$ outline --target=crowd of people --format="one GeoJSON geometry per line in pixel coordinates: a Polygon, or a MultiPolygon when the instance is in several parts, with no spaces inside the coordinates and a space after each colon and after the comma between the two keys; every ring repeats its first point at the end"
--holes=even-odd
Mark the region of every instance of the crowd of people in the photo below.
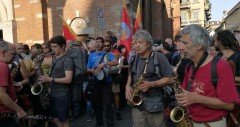
{"type": "Polygon", "coordinates": [[[52,37],[49,41],[42,44],[35,44],[30,47],[26,44],[20,43],[13,44],[3,40],[0,40],[0,126],[7,127],[49,127],[53,126],[62,127],[70,127],[69,120],[77,119],[85,111],[88,117],[87,121],[90,122],[95,118],[96,122],[96,127],[115,127],[114,116],[119,120],[125,119],[121,114],[121,108],[125,107],[129,104],[132,110],[132,122],[134,127],[176,127],[180,122],[173,120],[175,114],[170,111],[176,107],[184,108],[183,119],[190,118],[187,124],[190,127],[231,127],[238,123],[240,118],[239,112],[240,76],[240,60],[239,31],[222,30],[217,32],[215,36],[211,38],[206,30],[200,26],[196,25],[189,25],[182,29],[180,33],[175,37],[173,42],[171,38],[167,38],[162,42],[153,39],[147,30],[140,30],[134,34],[130,52],[127,53],[125,45],[119,45],[116,36],[110,31],[107,32],[105,37],[87,38],[80,41],[68,41],[61,35],[52,37]]]}

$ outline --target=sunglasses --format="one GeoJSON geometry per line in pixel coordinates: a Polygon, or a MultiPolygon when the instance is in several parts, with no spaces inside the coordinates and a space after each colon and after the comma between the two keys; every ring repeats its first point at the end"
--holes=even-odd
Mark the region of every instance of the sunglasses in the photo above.
{"type": "Polygon", "coordinates": [[[104,45],[104,47],[110,47],[110,45],[104,45]]]}

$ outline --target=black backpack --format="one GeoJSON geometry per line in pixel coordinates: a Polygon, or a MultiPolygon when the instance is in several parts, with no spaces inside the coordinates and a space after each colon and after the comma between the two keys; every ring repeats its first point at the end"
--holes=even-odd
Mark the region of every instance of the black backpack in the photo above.
{"type": "Polygon", "coordinates": [[[85,51],[77,48],[73,48],[69,50],[67,54],[67,56],[71,58],[73,62],[73,82],[78,82],[80,80],[84,79],[84,77],[87,73],[86,61],[87,61],[86,55],[85,51]]]}

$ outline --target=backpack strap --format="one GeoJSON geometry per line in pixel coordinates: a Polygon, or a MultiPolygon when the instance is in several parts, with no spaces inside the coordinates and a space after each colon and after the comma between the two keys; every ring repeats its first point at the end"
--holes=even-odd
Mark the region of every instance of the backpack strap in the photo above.
{"type": "Polygon", "coordinates": [[[211,80],[214,87],[216,90],[217,81],[218,83],[217,69],[217,64],[220,59],[219,57],[214,57],[212,61],[211,72],[211,80]]]}
{"type": "Polygon", "coordinates": [[[156,52],[152,52],[155,54],[153,54],[154,58],[154,61],[155,73],[159,79],[160,78],[161,78],[160,70],[158,61],[157,54],[156,52]]]}
{"type": "Polygon", "coordinates": [[[133,77],[132,70],[134,62],[137,56],[138,55],[134,55],[130,58],[131,60],[130,59],[129,71],[128,69],[129,73],[130,75],[131,73],[131,85],[133,85],[133,77]]]}
{"type": "Polygon", "coordinates": [[[191,66],[193,69],[193,62],[192,61],[187,64],[187,69],[186,67],[187,70],[187,74],[189,71],[191,66]]]}
{"type": "MultiPolygon", "coordinates": [[[[219,57],[214,57],[212,61],[211,70],[211,81],[215,89],[216,89],[217,81],[218,83],[217,69],[217,64],[220,59],[219,57]]],[[[187,74],[189,72],[190,68],[190,67],[194,67],[192,66],[193,64],[192,60],[188,65],[187,63],[187,69],[186,67],[187,71],[187,74]]]]}

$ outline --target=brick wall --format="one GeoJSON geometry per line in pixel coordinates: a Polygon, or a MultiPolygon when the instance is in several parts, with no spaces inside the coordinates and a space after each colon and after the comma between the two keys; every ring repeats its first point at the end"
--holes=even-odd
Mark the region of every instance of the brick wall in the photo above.
{"type": "MultiPolygon", "coordinates": [[[[106,31],[111,30],[119,37],[121,29],[121,18],[122,4],[122,0],[26,0],[14,0],[14,6],[15,16],[17,24],[17,41],[20,42],[26,43],[30,45],[34,43],[41,43],[46,41],[53,36],[57,35],[62,34],[62,23],[60,15],[63,15],[64,20],[69,21],[78,16],[82,17],[87,23],[88,27],[94,28],[94,33],[89,36],[94,37],[106,34],[106,31]],[[103,10],[104,14],[105,24],[105,30],[99,30],[97,22],[97,10],[98,8],[103,10]]],[[[170,0],[151,0],[152,12],[152,23],[152,30],[151,32],[154,38],[161,38],[168,37],[173,35],[172,23],[168,22],[167,12],[162,13],[163,7],[163,2],[166,2],[166,7],[169,7],[168,4],[170,0]]],[[[130,13],[135,10],[137,5],[135,0],[130,0],[131,3],[134,3],[128,11],[130,13]]],[[[135,16],[129,14],[131,18],[135,16]]]]}
{"type": "Polygon", "coordinates": [[[44,37],[43,32],[43,22],[42,17],[44,17],[43,13],[42,12],[42,8],[41,3],[36,0],[31,0],[25,1],[19,0],[15,0],[14,2],[15,16],[17,27],[17,42],[19,42],[26,43],[31,45],[33,43],[43,42],[44,37]]]}

